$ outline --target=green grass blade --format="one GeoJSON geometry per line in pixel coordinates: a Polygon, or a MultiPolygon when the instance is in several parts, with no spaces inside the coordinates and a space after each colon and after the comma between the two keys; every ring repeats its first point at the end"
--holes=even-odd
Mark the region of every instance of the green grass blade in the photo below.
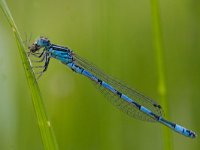
{"type": "Polygon", "coordinates": [[[55,136],[54,136],[52,128],[50,124],[50,122],[47,117],[45,109],[41,95],[38,85],[33,72],[31,68],[30,63],[27,56],[25,51],[25,47],[23,43],[19,33],[13,19],[9,9],[5,1],[4,0],[0,0],[0,6],[4,14],[7,19],[9,24],[13,31],[18,47],[18,48],[21,58],[25,72],[28,83],[30,90],[34,107],[37,118],[38,124],[40,131],[44,148],[46,150],[58,150],[58,147],[55,136]]]}
{"type": "MultiPolygon", "coordinates": [[[[154,46],[156,57],[156,61],[158,72],[158,78],[159,76],[158,85],[158,91],[160,98],[161,103],[165,111],[166,117],[169,118],[168,111],[168,105],[166,95],[167,91],[166,90],[166,85],[165,72],[163,54],[164,48],[163,43],[162,34],[160,17],[159,4],[158,0],[151,0],[152,18],[152,23],[154,38],[154,46]]],[[[172,149],[172,137],[170,131],[165,127],[163,127],[163,136],[164,134],[163,141],[163,149],[168,150],[172,149]]]]}

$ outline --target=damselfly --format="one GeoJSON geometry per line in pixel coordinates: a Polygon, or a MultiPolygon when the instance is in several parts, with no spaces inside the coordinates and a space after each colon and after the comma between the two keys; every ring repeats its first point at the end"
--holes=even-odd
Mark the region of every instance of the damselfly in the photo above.
{"type": "Polygon", "coordinates": [[[132,89],[111,77],[106,74],[93,65],[89,62],[76,54],[71,50],[69,48],[53,44],[48,39],[44,37],[39,37],[29,48],[30,51],[29,54],[41,59],[36,62],[44,62],[44,66],[34,66],[37,68],[42,68],[42,71],[37,73],[39,77],[46,71],[49,64],[50,59],[53,58],[57,59],[70,68],[75,72],[84,76],[88,78],[96,84],[103,93],[108,96],[111,102],[119,109],[126,113],[130,116],[139,119],[147,121],[158,122],[185,136],[192,138],[196,138],[196,134],[192,131],[185,128],[177,124],[170,122],[163,118],[162,110],[161,106],[151,99],[145,96],[137,91],[132,89]]]}

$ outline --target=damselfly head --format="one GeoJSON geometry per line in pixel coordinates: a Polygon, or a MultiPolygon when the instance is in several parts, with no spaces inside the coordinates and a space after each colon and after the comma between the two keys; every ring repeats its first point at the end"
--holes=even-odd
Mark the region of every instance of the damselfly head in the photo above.
{"type": "Polygon", "coordinates": [[[49,46],[51,44],[49,40],[48,39],[44,37],[41,37],[35,41],[32,45],[28,47],[30,51],[30,52],[34,53],[40,49],[41,48],[49,46]]]}

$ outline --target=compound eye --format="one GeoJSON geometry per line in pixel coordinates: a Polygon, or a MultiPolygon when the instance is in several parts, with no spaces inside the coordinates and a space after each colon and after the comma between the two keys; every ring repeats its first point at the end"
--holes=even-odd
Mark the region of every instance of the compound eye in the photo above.
{"type": "Polygon", "coordinates": [[[41,47],[34,43],[35,44],[33,44],[27,48],[30,50],[30,52],[34,53],[40,49],[41,47]]]}

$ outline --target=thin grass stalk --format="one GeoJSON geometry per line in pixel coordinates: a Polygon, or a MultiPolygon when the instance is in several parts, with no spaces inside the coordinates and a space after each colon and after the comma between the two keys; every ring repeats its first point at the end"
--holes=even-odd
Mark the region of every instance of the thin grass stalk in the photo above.
{"type": "MultiPolygon", "coordinates": [[[[158,0],[151,0],[152,21],[154,46],[156,58],[156,62],[158,73],[158,91],[161,103],[162,106],[165,111],[165,114],[166,118],[169,118],[168,107],[167,96],[166,98],[167,93],[166,82],[165,73],[164,60],[163,56],[164,50],[162,33],[160,15],[159,4],[158,0]]],[[[163,149],[166,150],[171,150],[172,148],[172,137],[170,131],[164,125],[163,127],[163,149]]]]}
{"type": "Polygon", "coordinates": [[[25,47],[23,43],[22,39],[19,32],[18,31],[11,14],[9,9],[5,1],[4,0],[0,0],[0,7],[2,10],[14,34],[15,39],[17,43],[18,48],[21,58],[24,69],[28,83],[32,99],[33,104],[37,119],[38,124],[40,131],[41,136],[43,145],[45,150],[58,150],[58,147],[55,136],[54,135],[53,130],[47,117],[40,90],[37,82],[33,72],[28,58],[25,51],[25,47]]]}

